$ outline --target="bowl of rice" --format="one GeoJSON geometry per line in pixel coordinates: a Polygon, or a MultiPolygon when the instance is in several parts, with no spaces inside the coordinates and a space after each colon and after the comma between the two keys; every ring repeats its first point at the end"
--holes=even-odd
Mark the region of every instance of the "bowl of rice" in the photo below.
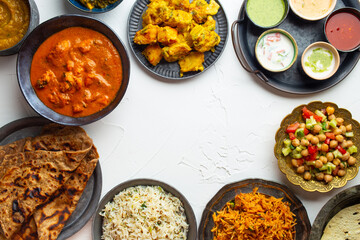
{"type": "Polygon", "coordinates": [[[135,179],[120,184],[116,186],[105,195],[98,206],[92,225],[92,235],[93,239],[103,239],[107,240],[114,239],[173,239],[196,240],[197,229],[195,215],[189,203],[183,195],[174,188],[162,182],[149,179],[135,179]]]}

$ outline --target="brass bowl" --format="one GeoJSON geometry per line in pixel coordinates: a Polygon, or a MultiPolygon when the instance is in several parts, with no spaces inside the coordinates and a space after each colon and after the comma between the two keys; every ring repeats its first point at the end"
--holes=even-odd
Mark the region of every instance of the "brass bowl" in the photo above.
{"type": "Polygon", "coordinates": [[[305,106],[312,111],[323,109],[330,105],[335,108],[335,116],[344,118],[345,124],[352,124],[353,131],[354,135],[351,139],[356,146],[360,148],[360,123],[353,119],[351,114],[347,109],[339,108],[336,104],[329,102],[324,102],[317,101],[307,104],[301,105],[295,108],[292,112],[283,119],[275,136],[276,143],[274,149],[274,154],[278,161],[278,165],[280,169],[286,176],[289,181],[295,185],[298,185],[305,190],[311,192],[317,191],[320,192],[328,192],[334,188],[340,188],[346,185],[347,181],[353,179],[358,173],[360,164],[359,155],[360,151],[359,151],[353,155],[357,160],[355,165],[347,168],[345,176],[341,177],[335,176],[331,182],[327,183],[314,180],[305,180],[302,175],[297,173],[291,164],[291,156],[284,157],[282,153],[283,141],[287,135],[285,130],[287,126],[297,121],[300,122],[305,122],[302,118],[302,108],[305,106]]]}

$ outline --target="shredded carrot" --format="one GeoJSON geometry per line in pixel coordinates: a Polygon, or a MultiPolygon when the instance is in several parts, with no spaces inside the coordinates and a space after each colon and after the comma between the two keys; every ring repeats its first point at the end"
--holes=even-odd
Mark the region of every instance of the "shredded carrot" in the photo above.
{"type": "Polygon", "coordinates": [[[235,201],[227,203],[223,209],[213,214],[213,219],[215,225],[211,231],[215,234],[213,240],[238,240],[242,239],[257,240],[290,240],[294,239],[296,221],[295,216],[290,210],[290,204],[274,197],[265,195],[257,192],[258,188],[254,188],[253,193],[241,193],[235,196],[235,201]]]}

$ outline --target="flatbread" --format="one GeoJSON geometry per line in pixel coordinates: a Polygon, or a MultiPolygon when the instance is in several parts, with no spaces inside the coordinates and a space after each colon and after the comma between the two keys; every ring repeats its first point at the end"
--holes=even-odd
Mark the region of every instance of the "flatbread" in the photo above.
{"type": "Polygon", "coordinates": [[[356,240],[360,240],[360,203],[355,205],[351,206],[341,210],[330,220],[326,226],[321,240],[333,240],[337,239],[356,240]]]}

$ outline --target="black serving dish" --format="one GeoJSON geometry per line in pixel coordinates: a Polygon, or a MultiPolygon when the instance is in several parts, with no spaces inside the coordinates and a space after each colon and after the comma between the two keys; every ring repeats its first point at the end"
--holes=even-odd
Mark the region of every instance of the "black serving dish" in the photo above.
{"type": "Polygon", "coordinates": [[[16,71],[20,88],[26,100],[35,111],[42,116],[56,123],[75,126],[88,124],[98,120],[104,117],[116,108],[125,94],[128,85],[130,73],[130,62],[124,45],[112,29],[100,21],[89,17],[77,15],[63,15],[51,19],[39,25],[26,39],[18,54],[16,71]],[[60,114],[47,107],[37,96],[31,84],[30,77],[30,70],[33,56],[40,45],[50,36],[66,28],[73,27],[75,26],[89,28],[105,35],[114,45],[118,51],[122,62],[123,76],[120,88],[114,100],[106,107],[100,111],[88,116],[76,118],[60,114]]]}
{"type": "MultiPolygon", "coordinates": [[[[317,21],[311,22],[301,19],[290,11],[287,18],[277,27],[287,31],[294,37],[298,45],[299,53],[298,58],[294,66],[282,73],[275,73],[267,71],[257,62],[255,55],[255,44],[263,29],[256,27],[245,14],[245,7],[243,3],[238,18],[232,25],[231,29],[233,45],[237,56],[241,64],[246,71],[255,75],[263,83],[281,91],[296,94],[308,94],[323,91],[335,85],[344,79],[356,65],[360,57],[360,51],[356,51],[348,53],[340,53],[340,66],[338,71],[330,78],[324,81],[317,81],[307,76],[302,69],[301,64],[301,55],[305,48],[311,43],[319,41],[327,41],[323,30],[325,19],[317,21]]],[[[338,0],[335,9],[346,7],[360,8],[360,3],[356,0],[338,0]]]]}
{"type": "Polygon", "coordinates": [[[88,13],[104,13],[114,9],[115,8],[124,0],[119,0],[116,2],[112,4],[110,4],[103,8],[96,8],[90,9],[83,5],[80,1],[76,0],[68,0],[68,1],[72,6],[81,11],[88,13]]]}
{"type": "Polygon", "coordinates": [[[282,201],[290,202],[290,210],[295,214],[296,222],[295,228],[296,232],[295,236],[295,240],[307,240],[310,233],[311,227],[307,212],[300,200],[294,195],[290,189],[283,185],[270,181],[259,179],[249,179],[237,182],[226,185],[217,192],[213,198],[209,201],[204,210],[202,216],[198,232],[198,240],[206,240],[213,239],[213,234],[211,230],[214,226],[213,215],[214,213],[223,209],[227,202],[234,200],[235,196],[240,193],[252,193],[254,188],[258,188],[257,192],[268,196],[272,196],[276,198],[282,198],[282,201]]]}
{"type": "Polygon", "coordinates": [[[30,33],[39,23],[39,12],[36,4],[34,0],[26,0],[28,1],[24,1],[28,4],[30,13],[30,20],[28,29],[22,40],[12,47],[2,50],[0,50],[0,56],[6,56],[18,53],[19,50],[23,43],[25,39],[30,33]]]}
{"type": "Polygon", "coordinates": [[[221,40],[219,44],[215,48],[214,52],[209,51],[205,53],[205,62],[203,63],[204,69],[203,71],[191,72],[187,72],[183,74],[183,77],[180,77],[180,68],[177,62],[166,62],[163,58],[157,66],[154,66],[150,64],[142,53],[146,46],[144,45],[139,45],[135,44],[133,40],[136,32],[142,29],[142,17],[143,13],[147,10],[147,6],[150,2],[150,0],[137,0],[134,4],[132,9],[130,12],[128,22],[128,38],[129,44],[133,53],[142,66],[153,74],[162,78],[170,80],[181,80],[190,78],[198,75],[205,71],[213,65],[220,57],[223,51],[227,41],[228,35],[228,22],[226,17],[225,12],[218,0],[215,1],[220,5],[220,7],[217,14],[213,16],[213,17],[216,22],[216,27],[215,32],[220,36],[221,40]]]}
{"type": "MultiPolygon", "coordinates": [[[[100,199],[102,187],[102,174],[100,164],[100,162],[98,162],[93,174],[90,178],[77,205],[76,209],[71,216],[64,227],[61,233],[57,239],[60,240],[64,240],[75,234],[77,232],[87,223],[94,213],[96,209],[98,203],[100,199]]],[[[14,121],[0,128],[0,145],[4,145],[26,137],[30,137],[38,135],[40,133],[42,126],[43,126],[52,122],[42,117],[29,117],[14,121]]]]}
{"type": "Polygon", "coordinates": [[[323,232],[327,224],[337,213],[343,209],[351,206],[356,204],[360,204],[360,185],[356,185],[345,190],[337,194],[328,201],[322,208],[315,219],[312,228],[310,235],[309,240],[320,240],[323,234],[323,232]]]}
{"type": "Polygon", "coordinates": [[[184,207],[188,225],[189,225],[187,237],[188,240],[195,240],[197,235],[197,228],[196,219],[193,211],[190,204],[184,196],[178,191],[173,187],[165,183],[156,180],[148,179],[137,179],[133,180],[129,180],[116,186],[112,189],[104,196],[100,202],[98,207],[95,213],[95,217],[93,218],[92,229],[92,239],[95,240],[101,239],[102,233],[103,218],[100,214],[104,208],[107,203],[112,201],[115,195],[124,190],[130,187],[139,186],[139,185],[146,186],[159,186],[179,199],[183,203],[183,207],[184,207]]]}

